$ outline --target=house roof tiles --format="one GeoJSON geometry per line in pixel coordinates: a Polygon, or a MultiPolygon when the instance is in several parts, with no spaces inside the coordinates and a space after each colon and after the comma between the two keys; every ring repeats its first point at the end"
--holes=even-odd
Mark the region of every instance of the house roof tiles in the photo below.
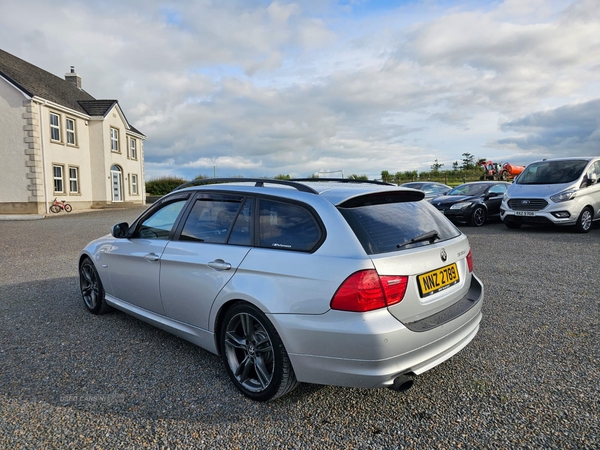
{"type": "MultiPolygon", "coordinates": [[[[36,96],[91,116],[104,116],[119,101],[115,100],[98,100],[71,82],[56,76],[9,53],[0,48],[0,75],[6,79],[30,97],[36,96]]],[[[133,132],[144,135],[134,127],[128,124],[133,132]]]]}

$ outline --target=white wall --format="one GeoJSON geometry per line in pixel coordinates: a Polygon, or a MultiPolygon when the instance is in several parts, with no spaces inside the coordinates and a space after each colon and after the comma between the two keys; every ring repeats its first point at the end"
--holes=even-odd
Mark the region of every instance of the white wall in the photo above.
{"type": "Polygon", "coordinates": [[[0,159],[1,163],[0,172],[0,202],[28,202],[28,181],[26,177],[28,170],[26,163],[28,158],[25,154],[26,145],[25,140],[25,121],[23,117],[27,109],[22,103],[27,99],[22,93],[0,77],[0,159]]]}
{"type": "Polygon", "coordinates": [[[47,193],[51,200],[55,197],[66,200],[71,203],[78,202],[91,202],[93,198],[90,152],[89,121],[74,114],[58,108],[45,105],[41,107],[41,125],[44,129],[42,134],[44,142],[44,152],[46,161],[45,174],[47,193]],[[54,188],[53,165],[58,164],[64,166],[64,193],[55,193],[54,188]],[[50,112],[59,115],[61,124],[61,138],[60,142],[51,141],[50,126],[50,112]],[[79,172],[79,192],[71,192],[69,184],[69,167],[77,167],[79,172]],[[67,144],[66,123],[67,118],[75,120],[76,140],[76,145],[67,144]]]}
{"type": "Polygon", "coordinates": [[[105,171],[106,169],[105,181],[108,181],[105,192],[108,200],[112,200],[112,185],[109,179],[111,165],[117,165],[121,167],[123,176],[123,201],[128,202],[144,202],[143,175],[143,145],[141,139],[136,138],[137,144],[137,160],[129,159],[129,136],[127,136],[127,126],[123,119],[118,106],[115,105],[109,113],[107,114],[103,123],[103,135],[105,142],[105,171]],[[119,141],[120,153],[110,151],[110,128],[113,127],[119,130],[119,141]],[[130,175],[135,173],[138,177],[138,195],[130,195],[130,175]]]}

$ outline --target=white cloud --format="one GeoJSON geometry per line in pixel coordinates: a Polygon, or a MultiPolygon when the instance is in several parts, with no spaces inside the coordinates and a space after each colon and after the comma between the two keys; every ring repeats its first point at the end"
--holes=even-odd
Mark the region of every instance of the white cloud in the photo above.
{"type": "Polygon", "coordinates": [[[343,7],[333,2],[244,1],[212,2],[113,1],[93,2],[25,0],[8,4],[2,1],[0,20],[0,47],[60,77],[74,64],[86,90],[97,98],[118,99],[130,122],[148,136],[145,149],[148,177],[172,174],[193,177],[203,170],[211,176],[216,165],[219,175],[273,176],[282,173],[303,177],[320,170],[337,170],[377,177],[381,171],[428,170],[435,159],[449,167],[465,152],[486,158],[522,163],[545,156],[598,151],[589,143],[597,141],[598,123],[584,119],[585,127],[560,126],[574,118],[587,119],[600,91],[597,75],[600,62],[600,11],[595,0],[507,0],[503,2],[468,2],[449,8],[433,0],[371,10],[368,2],[344,3],[343,7]],[[526,129],[524,117],[536,122],[535,129],[526,129]],[[546,120],[552,110],[559,121],[546,120]]]}

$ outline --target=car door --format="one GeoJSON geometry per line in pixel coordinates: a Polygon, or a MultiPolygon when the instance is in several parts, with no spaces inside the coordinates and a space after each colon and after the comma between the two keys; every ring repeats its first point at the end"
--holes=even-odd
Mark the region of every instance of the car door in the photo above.
{"type": "Polygon", "coordinates": [[[587,195],[589,195],[592,206],[594,210],[594,219],[600,218],[600,160],[595,160],[589,167],[586,173],[585,182],[586,186],[585,188],[587,195]]]}
{"type": "Polygon", "coordinates": [[[159,204],[142,217],[127,238],[116,239],[112,246],[103,257],[104,263],[109,267],[112,295],[121,300],[159,314],[164,314],[159,290],[160,259],[172,233],[174,227],[186,204],[189,194],[169,198],[159,204]]]}
{"type": "Polygon", "coordinates": [[[507,189],[507,184],[497,184],[490,187],[486,195],[487,200],[485,202],[487,207],[488,213],[488,217],[494,217],[499,216],[501,203],[503,198],[503,196],[507,189]]]}
{"type": "Polygon", "coordinates": [[[167,244],[161,258],[160,290],[165,313],[168,317],[207,330],[210,310],[215,298],[232,276],[251,248],[252,238],[252,218],[253,201],[242,196],[216,193],[200,193],[195,199],[189,214],[178,231],[177,238],[167,244]]]}

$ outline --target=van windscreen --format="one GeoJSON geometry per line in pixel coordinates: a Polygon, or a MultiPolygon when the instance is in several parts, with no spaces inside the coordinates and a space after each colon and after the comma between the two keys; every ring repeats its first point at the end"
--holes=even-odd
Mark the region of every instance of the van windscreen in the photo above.
{"type": "Polygon", "coordinates": [[[518,176],[516,183],[524,185],[537,184],[562,184],[572,182],[576,180],[581,176],[583,171],[588,163],[586,160],[562,160],[558,161],[544,161],[533,163],[526,167],[524,171],[518,176]]]}

